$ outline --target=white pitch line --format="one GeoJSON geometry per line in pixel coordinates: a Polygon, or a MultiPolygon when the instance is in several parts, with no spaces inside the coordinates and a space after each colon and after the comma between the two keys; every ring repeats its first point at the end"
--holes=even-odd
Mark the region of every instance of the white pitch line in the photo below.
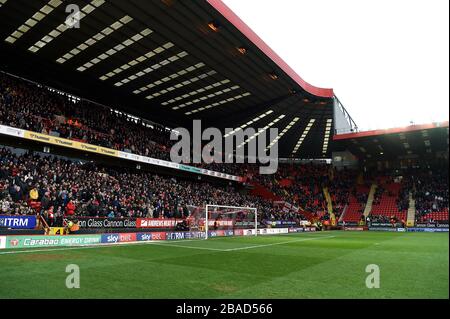
{"type": "Polygon", "coordinates": [[[225,251],[227,250],[215,248],[202,247],[192,246],[188,246],[172,244],[167,244],[163,242],[157,242],[159,243],[155,243],[152,245],[162,246],[175,247],[191,249],[203,250],[216,251],[225,251]]]}
{"type": "Polygon", "coordinates": [[[16,251],[12,251],[0,252],[0,255],[17,254],[34,253],[41,252],[45,252],[64,251],[73,250],[84,249],[103,248],[105,247],[103,246],[96,246],[98,247],[92,246],[85,246],[81,247],[62,248],[46,249],[40,249],[28,250],[16,251]]]}
{"type": "MultiPolygon", "coordinates": [[[[114,243],[116,244],[102,244],[92,245],[61,248],[39,249],[16,251],[10,251],[0,252],[0,255],[33,253],[42,252],[68,251],[71,250],[92,249],[101,248],[108,248],[121,246],[144,245],[166,246],[198,250],[218,251],[223,252],[228,252],[260,248],[286,244],[291,243],[298,242],[321,239],[326,238],[335,238],[335,236],[326,236],[320,237],[308,238],[277,243],[262,245],[251,246],[238,248],[224,249],[205,247],[200,247],[180,245],[172,244],[165,242],[154,241],[144,242],[114,243]]],[[[182,243],[198,241],[199,240],[181,240],[179,241],[171,241],[171,243],[182,242],[182,243]]]]}
{"type": "MultiPolygon", "coordinates": [[[[152,241],[144,242],[140,241],[138,242],[128,242],[124,243],[106,244],[97,244],[93,245],[77,246],[62,248],[37,249],[24,250],[16,251],[8,251],[0,252],[0,255],[30,253],[41,252],[66,251],[71,250],[89,249],[104,248],[109,248],[121,246],[147,245],[162,245],[164,244],[156,241],[152,241]]],[[[183,240],[183,242],[191,242],[197,240],[183,240]]],[[[171,241],[174,242],[180,242],[178,241],[171,241]]],[[[177,245],[172,245],[175,246],[177,245]]]]}
{"type": "MultiPolygon", "coordinates": [[[[250,246],[237,248],[223,249],[205,247],[189,246],[180,245],[172,244],[167,244],[162,242],[160,243],[154,243],[154,245],[185,248],[190,249],[207,250],[214,251],[229,252],[243,250],[254,249],[263,247],[267,247],[286,244],[291,243],[307,241],[314,240],[330,238],[334,238],[337,236],[324,236],[322,237],[306,238],[297,240],[293,240],[284,242],[270,244],[260,245],[250,246]]],[[[180,243],[184,241],[179,241],[180,243]]]]}
{"type": "Polygon", "coordinates": [[[289,241],[277,243],[263,245],[259,245],[246,247],[237,248],[227,249],[224,251],[236,251],[243,250],[254,249],[264,247],[268,247],[273,246],[286,244],[291,243],[307,241],[322,239],[331,238],[335,238],[335,236],[326,236],[322,237],[318,237],[302,239],[289,241]]]}

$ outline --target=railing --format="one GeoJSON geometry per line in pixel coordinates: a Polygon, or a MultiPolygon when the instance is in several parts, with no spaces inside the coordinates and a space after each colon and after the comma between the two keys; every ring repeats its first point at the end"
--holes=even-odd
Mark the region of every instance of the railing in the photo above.
{"type": "Polygon", "coordinates": [[[38,215],[39,216],[37,220],[38,220],[39,224],[38,223],[38,228],[40,228],[44,229],[46,235],[48,235],[50,231],[50,228],[46,221],[43,217],[44,216],[38,215]]]}

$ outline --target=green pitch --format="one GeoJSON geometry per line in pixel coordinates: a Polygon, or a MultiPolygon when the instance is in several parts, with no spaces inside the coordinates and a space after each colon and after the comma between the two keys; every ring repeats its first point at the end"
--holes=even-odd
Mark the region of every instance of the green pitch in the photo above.
{"type": "Polygon", "coordinates": [[[449,242],[448,233],[388,233],[366,232],[323,232],[314,234],[300,234],[264,237],[217,238],[206,241],[183,241],[89,248],[77,248],[69,250],[45,249],[41,251],[0,250],[0,298],[449,298],[449,242]],[[380,270],[380,289],[370,289],[366,288],[366,267],[370,264],[377,264],[380,270]],[[66,289],[67,264],[77,264],[80,268],[80,289],[66,289]]]}

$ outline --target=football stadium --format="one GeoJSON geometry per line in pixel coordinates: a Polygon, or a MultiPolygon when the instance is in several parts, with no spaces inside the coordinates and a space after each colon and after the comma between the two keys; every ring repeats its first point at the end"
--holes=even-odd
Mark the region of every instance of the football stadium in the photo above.
{"type": "MultiPolygon", "coordinates": [[[[448,180],[449,120],[389,129],[362,130],[332,89],[316,87],[306,82],[221,0],[70,0],[0,0],[0,299],[445,299],[449,299],[449,189],[448,180]]],[[[270,313],[270,308],[260,308],[259,314],[270,313]]]]}

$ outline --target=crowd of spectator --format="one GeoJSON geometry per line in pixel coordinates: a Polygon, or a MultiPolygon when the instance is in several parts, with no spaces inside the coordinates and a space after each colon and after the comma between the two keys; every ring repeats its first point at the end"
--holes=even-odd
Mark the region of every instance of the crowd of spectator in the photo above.
{"type": "Polygon", "coordinates": [[[330,165],[314,163],[305,164],[279,164],[277,173],[272,175],[260,175],[248,168],[245,171],[249,180],[263,186],[277,197],[280,201],[284,201],[295,207],[299,208],[309,219],[314,219],[329,220],[330,218],[327,209],[327,204],[323,190],[324,186],[328,185],[329,181],[329,177],[330,165]]]}
{"type": "Polygon", "coordinates": [[[425,221],[427,216],[432,213],[447,213],[447,217],[448,219],[449,201],[449,194],[448,171],[443,170],[441,171],[434,171],[415,175],[412,181],[413,185],[413,196],[415,200],[416,212],[416,218],[421,221],[425,221]]]}
{"type": "MultiPolygon", "coordinates": [[[[251,173],[251,170],[247,170],[250,180],[258,183],[266,188],[282,200],[286,201],[299,208],[313,218],[325,221],[330,220],[331,216],[328,212],[327,201],[324,194],[324,187],[328,188],[332,203],[333,211],[337,221],[343,213],[345,208],[349,205],[350,195],[354,196],[360,205],[359,211],[363,220],[364,209],[367,202],[370,185],[370,183],[361,186],[368,191],[358,191],[358,184],[357,180],[359,172],[357,170],[345,169],[338,170],[330,165],[314,163],[306,164],[280,164],[278,172],[273,175],[260,175],[251,173]]],[[[375,203],[380,201],[382,195],[385,191],[383,187],[379,187],[375,196],[375,203]]]]}
{"type": "Polygon", "coordinates": [[[412,187],[412,185],[409,180],[410,179],[406,179],[402,181],[402,186],[397,197],[396,203],[399,211],[407,211],[409,207],[410,203],[410,195],[412,187]]]}
{"type": "MultiPolygon", "coordinates": [[[[416,222],[427,222],[434,221],[429,218],[430,214],[437,213],[446,213],[446,219],[448,219],[449,195],[448,172],[448,168],[440,169],[408,169],[402,172],[402,178],[396,178],[400,186],[397,193],[382,186],[390,183],[394,183],[395,178],[390,177],[388,182],[381,183],[378,187],[375,194],[373,205],[379,205],[384,194],[391,197],[396,197],[396,205],[399,212],[406,213],[410,207],[411,194],[415,204],[415,210],[416,222]]],[[[391,222],[393,218],[387,215],[383,215],[377,216],[371,215],[372,222],[376,221],[384,223],[391,222]]],[[[445,214],[440,215],[445,217],[445,214]]]]}
{"type": "Polygon", "coordinates": [[[82,162],[29,152],[19,155],[6,148],[0,148],[0,206],[2,214],[41,214],[52,224],[59,218],[66,216],[82,216],[117,218],[125,217],[170,218],[180,218],[189,216],[191,207],[203,207],[208,204],[258,208],[260,218],[270,220],[299,220],[303,218],[298,212],[278,210],[270,201],[246,194],[245,190],[226,185],[217,185],[196,180],[186,180],[135,170],[99,165],[92,162],[82,162]]]}
{"type": "Polygon", "coordinates": [[[161,127],[151,125],[137,118],[131,117],[126,114],[83,100],[77,99],[42,86],[19,79],[0,73],[0,124],[79,141],[123,151],[166,160],[170,158],[168,150],[171,144],[169,131],[161,127]]]}
{"type": "Polygon", "coordinates": [[[379,215],[374,215],[370,214],[369,217],[369,223],[391,224],[395,224],[399,221],[398,220],[395,216],[379,215]]]}
{"type": "Polygon", "coordinates": [[[367,192],[361,193],[363,192],[358,192],[355,187],[352,192],[353,196],[355,197],[357,201],[360,205],[360,208],[359,210],[362,214],[364,211],[364,209],[367,203],[368,197],[369,194],[367,192]]]}
{"type": "Polygon", "coordinates": [[[351,192],[355,192],[355,188],[357,184],[357,170],[352,170],[344,169],[339,171],[335,169],[332,176],[328,181],[328,188],[331,198],[332,198],[333,212],[338,219],[343,214],[345,207],[349,205],[350,197],[351,192]]]}
{"type": "Polygon", "coordinates": [[[378,184],[374,194],[373,203],[374,206],[379,205],[380,205],[382,197],[385,192],[385,190],[383,186],[378,184]]]}
{"type": "MultiPolygon", "coordinates": [[[[163,127],[106,107],[56,91],[47,87],[26,81],[0,72],[0,124],[82,142],[135,154],[165,160],[170,162],[170,149],[175,142],[170,140],[171,131],[163,127]]],[[[192,164],[192,165],[228,174],[237,175],[242,173],[242,166],[231,164],[221,164],[217,163],[207,164],[192,164]]]]}

